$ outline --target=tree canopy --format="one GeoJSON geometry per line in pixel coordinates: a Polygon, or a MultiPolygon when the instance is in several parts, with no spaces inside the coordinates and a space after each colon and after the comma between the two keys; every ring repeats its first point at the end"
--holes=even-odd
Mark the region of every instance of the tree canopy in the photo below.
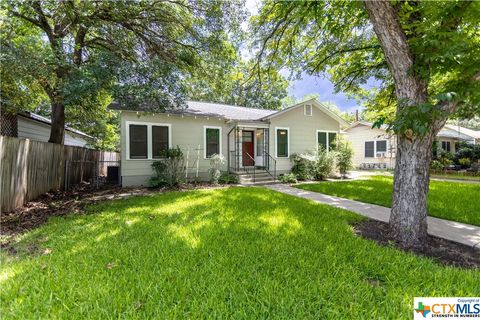
{"type": "MultiPolygon", "coordinates": [[[[257,44],[259,55],[265,68],[288,68],[294,73],[306,72],[313,75],[325,72],[329,74],[336,90],[355,95],[363,100],[369,109],[373,110],[393,122],[392,113],[385,110],[393,110],[393,116],[398,101],[395,95],[394,81],[384,54],[362,2],[265,1],[254,21],[254,32],[260,35],[257,44]],[[375,89],[366,90],[365,86],[370,79],[374,79],[378,85],[375,89]]],[[[456,113],[465,117],[480,113],[480,97],[479,82],[472,80],[478,76],[480,61],[480,30],[478,24],[480,13],[480,3],[473,1],[458,2],[452,1],[440,2],[427,2],[394,1],[401,25],[405,31],[415,60],[414,72],[427,82],[430,103],[434,103],[450,93],[454,94],[457,102],[456,113]]],[[[433,111],[426,105],[421,109],[416,109],[415,115],[411,115],[409,126],[423,130],[428,124],[428,117],[421,115],[433,111]]]]}
{"type": "Polygon", "coordinates": [[[88,118],[76,117],[73,123],[81,119],[92,120],[97,111],[105,111],[107,96],[116,92],[115,99],[123,100],[130,105],[148,100],[156,102],[159,108],[181,105],[185,99],[185,91],[182,84],[183,74],[201,65],[206,56],[222,60],[229,32],[235,33],[244,14],[239,1],[77,1],[45,1],[4,1],[1,8],[6,13],[1,37],[2,55],[2,105],[9,109],[24,109],[33,108],[46,99],[51,106],[52,122],[51,142],[62,142],[65,118],[69,114],[85,114],[88,118]]]}

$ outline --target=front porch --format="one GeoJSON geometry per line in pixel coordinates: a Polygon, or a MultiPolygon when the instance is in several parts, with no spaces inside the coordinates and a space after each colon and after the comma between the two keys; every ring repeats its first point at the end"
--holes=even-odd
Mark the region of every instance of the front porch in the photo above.
{"type": "Polygon", "coordinates": [[[276,180],[276,161],[269,152],[270,148],[270,142],[269,125],[264,123],[260,124],[247,125],[236,123],[227,134],[228,157],[227,160],[229,173],[236,174],[241,178],[246,176],[253,182],[257,182],[258,179],[270,182],[276,180]]]}

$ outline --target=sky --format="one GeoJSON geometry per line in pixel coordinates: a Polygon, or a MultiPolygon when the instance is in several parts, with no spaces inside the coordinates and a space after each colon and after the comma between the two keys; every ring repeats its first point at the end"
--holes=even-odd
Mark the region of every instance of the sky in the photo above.
{"type": "MultiPolygon", "coordinates": [[[[356,109],[362,109],[355,99],[349,99],[344,93],[334,93],[334,87],[332,82],[325,76],[310,76],[303,73],[301,79],[290,82],[288,89],[288,95],[299,99],[308,94],[312,94],[314,93],[319,94],[319,100],[323,102],[331,102],[338,106],[343,111],[354,113],[356,109]]],[[[246,0],[246,7],[250,14],[254,15],[258,13],[258,8],[260,0],[246,0]]],[[[246,23],[244,27],[248,27],[246,23]]]]}

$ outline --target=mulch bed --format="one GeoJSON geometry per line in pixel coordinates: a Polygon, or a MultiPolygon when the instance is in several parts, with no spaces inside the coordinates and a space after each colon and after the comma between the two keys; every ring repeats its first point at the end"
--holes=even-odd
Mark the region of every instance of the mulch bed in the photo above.
{"type": "MultiPolygon", "coordinates": [[[[47,193],[19,208],[11,212],[2,213],[0,217],[0,233],[3,239],[0,242],[4,242],[17,235],[38,227],[45,223],[50,217],[71,214],[83,214],[86,205],[104,201],[140,195],[145,195],[173,190],[165,188],[158,189],[138,188],[124,188],[117,186],[104,186],[99,189],[94,188],[88,184],[83,184],[71,191],[47,193]]],[[[194,184],[186,184],[175,190],[182,191],[211,188],[217,188],[220,186],[215,186],[208,183],[196,183],[194,184]]],[[[5,243],[0,243],[3,247],[5,243]]]]}
{"type": "MultiPolygon", "coordinates": [[[[422,249],[409,250],[409,251],[419,255],[431,258],[442,264],[468,268],[480,268],[480,250],[467,246],[433,236],[429,235],[428,234],[426,246],[422,249]]],[[[390,235],[388,223],[372,220],[367,220],[354,225],[355,233],[360,236],[374,241],[383,246],[396,246],[394,240],[390,235]]]]}

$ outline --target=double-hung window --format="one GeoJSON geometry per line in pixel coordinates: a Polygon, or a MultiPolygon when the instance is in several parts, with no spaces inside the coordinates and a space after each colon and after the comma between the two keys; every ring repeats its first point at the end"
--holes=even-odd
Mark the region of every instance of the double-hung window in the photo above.
{"type": "Polygon", "coordinates": [[[336,144],[337,134],[336,132],[318,131],[317,132],[317,145],[323,149],[328,151],[330,150],[334,150],[336,144]]]}
{"type": "Polygon", "coordinates": [[[212,155],[217,154],[221,155],[221,127],[213,127],[205,126],[204,129],[204,158],[210,158],[212,155]]]}
{"type": "Polygon", "coordinates": [[[130,154],[129,155],[130,159],[148,159],[148,139],[147,135],[148,125],[143,125],[129,124],[129,137],[130,139],[129,144],[129,148],[130,154]]]}
{"type": "Polygon", "coordinates": [[[442,143],[442,149],[445,151],[450,152],[451,150],[451,146],[450,141],[444,141],[440,142],[442,143]]]}
{"type": "Polygon", "coordinates": [[[152,125],[152,156],[154,159],[161,158],[163,154],[169,147],[169,127],[167,126],[162,126],[152,125]]]}
{"type": "Polygon", "coordinates": [[[276,142],[276,157],[280,158],[283,157],[289,157],[289,128],[276,128],[275,130],[276,142]]]}
{"type": "Polygon", "coordinates": [[[385,140],[379,140],[375,141],[366,141],[365,144],[365,152],[364,154],[366,158],[373,158],[380,157],[385,155],[387,151],[387,141],[385,140]]]}
{"type": "Polygon", "coordinates": [[[137,122],[132,122],[126,121],[127,133],[127,155],[128,159],[157,159],[162,157],[164,151],[171,147],[171,128],[170,124],[145,123],[137,122]]]}

